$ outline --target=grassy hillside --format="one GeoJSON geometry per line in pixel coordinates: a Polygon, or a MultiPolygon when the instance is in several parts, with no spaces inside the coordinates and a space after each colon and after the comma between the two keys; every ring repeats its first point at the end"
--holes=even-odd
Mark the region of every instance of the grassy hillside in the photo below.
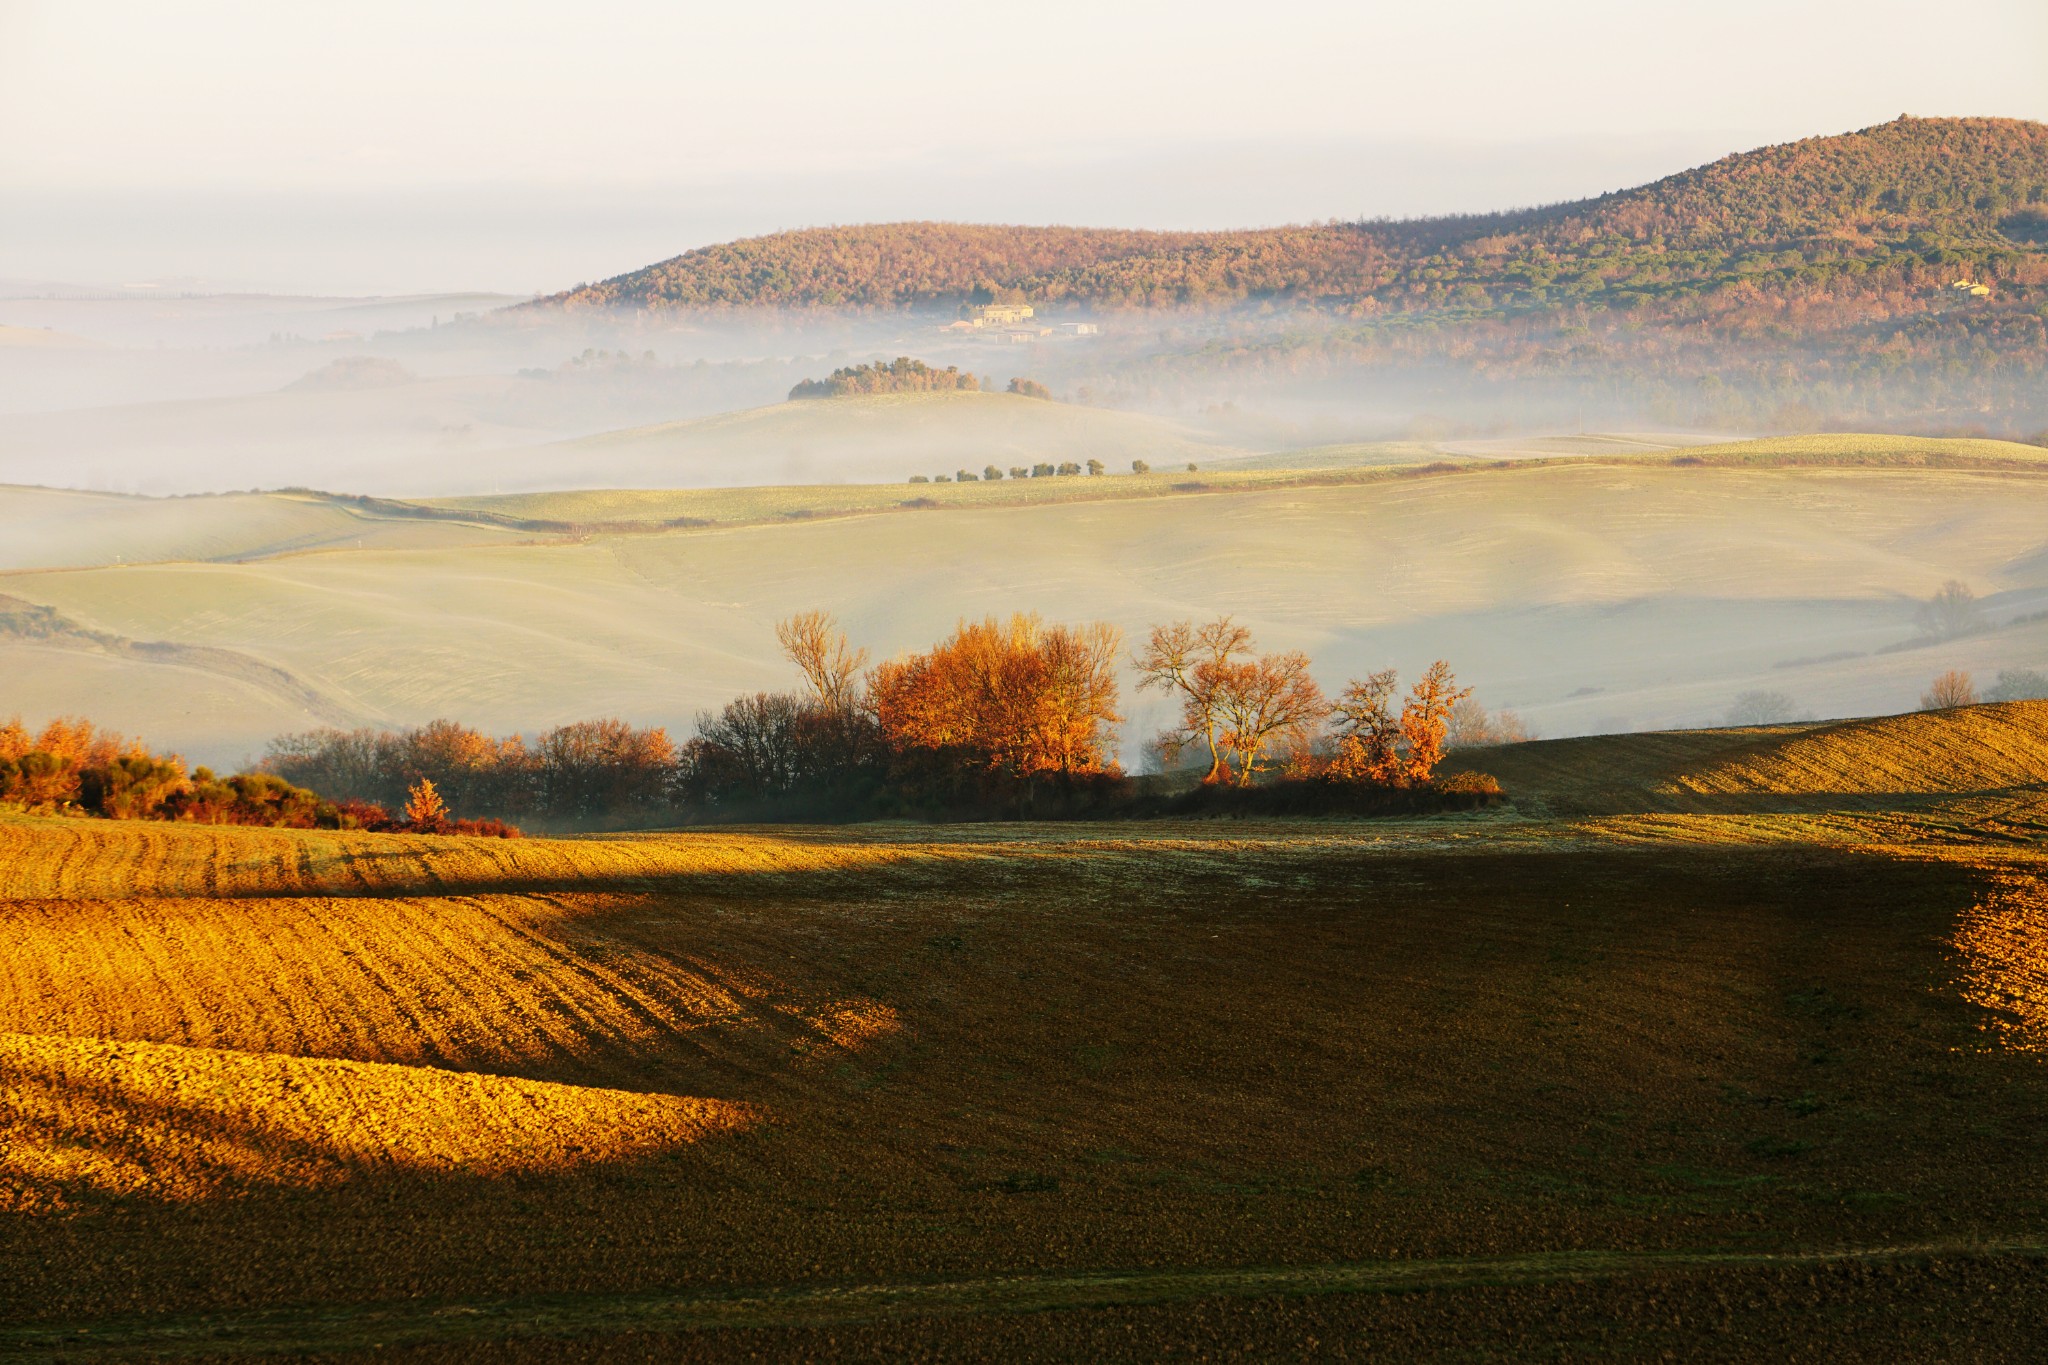
{"type": "MultiPolygon", "coordinates": [[[[1934,673],[1961,666],[1987,682],[2002,667],[2042,667],[2047,644],[2048,570],[2039,529],[2048,523],[2048,484],[2020,469],[1714,467],[1625,462],[1503,465],[1424,476],[1337,470],[1304,485],[1279,472],[860,490],[897,505],[887,515],[829,516],[859,506],[778,490],[710,508],[691,493],[515,502],[514,509],[631,519],[707,513],[744,521],[667,533],[534,537],[536,543],[321,553],[248,563],[178,564],[9,575],[5,592],[58,610],[82,631],[234,651],[279,669],[352,715],[397,722],[447,715],[508,732],[609,713],[686,730],[694,711],[789,679],[770,630],[775,619],[815,606],[833,611],[879,655],[929,645],[961,617],[1033,609],[1060,620],[1108,619],[1135,639],[1150,623],[1225,611],[1253,626],[1265,647],[1308,649],[1326,685],[1391,664],[1409,673],[1448,657],[1488,705],[1520,707],[1547,734],[1713,723],[1743,690],[1786,691],[1800,707],[1863,715],[1910,709],[1934,673]],[[1962,578],[1990,603],[1991,632],[1912,649],[1916,605],[1949,578],[1962,578]],[[1004,506],[997,499],[1039,500],[1038,484],[1080,501],[1004,506]],[[901,508],[909,493],[930,496],[935,507],[901,508]],[[1230,492],[1226,477],[1270,483],[1230,492]]],[[[67,705],[172,748],[192,746],[182,731],[148,728],[176,687],[139,696],[106,680],[70,690],[67,705]]],[[[13,687],[66,696],[65,656],[54,654],[13,687]]],[[[1127,753],[1165,720],[1159,702],[1132,697],[1127,753]]],[[[253,719],[238,754],[270,737],[253,719]]]]}
{"type": "Polygon", "coordinates": [[[1469,752],[1460,759],[1492,771],[1533,811],[1574,813],[1665,811],[1769,810],[1798,797],[1806,804],[1868,806],[1907,804],[1932,796],[1985,791],[2035,791],[2048,811],[2048,702],[2031,701],[1851,721],[1566,739],[1469,752]]]}
{"type": "Polygon", "coordinates": [[[434,548],[497,543],[516,538],[508,529],[377,515],[332,499],[288,493],[260,493],[170,498],[145,498],[65,489],[0,486],[0,571],[173,561],[241,561],[323,549],[360,548],[434,548]]]}
{"type": "MultiPolygon", "coordinates": [[[[2027,1134],[2048,1123],[2048,1000],[2029,928],[2048,905],[2047,821],[1977,831],[1955,809],[1902,809],[1890,824],[1728,813],[1551,824],[1512,813],[1412,821],[745,831],[576,841],[500,841],[0,818],[0,1275],[0,1344],[17,1353],[421,1349],[473,1356],[489,1341],[657,1358],[1130,1358],[1212,1345],[1272,1359],[1330,1340],[1402,1341],[1413,1350],[1658,1355],[1704,1339],[1735,1360],[1811,1339],[1817,1304],[1875,1358],[2023,1353],[2048,1297],[2048,1214],[2027,1134]]],[[[1604,760],[1646,772],[1721,735],[1614,740],[1604,760]]],[[[1795,763],[1753,780],[1816,796],[1795,763]]]]}

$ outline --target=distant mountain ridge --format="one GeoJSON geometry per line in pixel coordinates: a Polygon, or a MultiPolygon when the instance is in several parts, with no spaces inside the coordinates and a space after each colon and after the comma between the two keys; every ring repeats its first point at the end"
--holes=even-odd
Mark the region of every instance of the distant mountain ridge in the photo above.
{"type": "Polygon", "coordinates": [[[1493,215],[1212,232],[1178,232],[917,222],[807,229],[713,245],[542,301],[543,305],[716,311],[760,307],[857,310],[942,309],[998,297],[1107,309],[1219,305],[1268,300],[1361,310],[1516,309],[1587,300],[1637,302],[1747,287],[1857,293],[1915,271],[1962,271],[1997,284],[2031,286],[2048,281],[2048,125],[2012,119],[1901,119],[1858,131],[1770,146],[1597,198],[1493,215]]]}

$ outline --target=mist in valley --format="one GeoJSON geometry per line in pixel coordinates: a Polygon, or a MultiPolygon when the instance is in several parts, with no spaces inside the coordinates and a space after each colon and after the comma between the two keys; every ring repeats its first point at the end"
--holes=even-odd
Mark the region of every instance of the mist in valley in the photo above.
{"type": "MultiPolygon", "coordinates": [[[[1884,70],[1955,105],[2041,114],[2019,41],[1938,71],[1873,25],[1853,82],[1728,36],[1728,60],[1785,63],[1784,98],[1675,109],[1623,25],[1597,26],[1575,59],[1603,62],[1602,82],[1536,80],[1519,51],[1473,52],[1456,100],[1420,64],[1380,62],[1362,84],[1354,54],[1436,49],[1426,14],[1330,15],[1316,52],[1260,31],[1236,51],[1123,14],[1068,13],[1100,39],[1058,61],[1019,63],[1006,33],[975,61],[942,60],[922,23],[854,72],[829,34],[633,7],[634,42],[592,42],[519,5],[480,25],[406,15],[405,56],[368,36],[397,21],[253,15],[216,51],[142,10],[104,34],[51,6],[0,6],[1,111],[28,133],[0,152],[0,714],[77,712],[218,762],[242,759],[283,729],[454,719],[508,733],[606,713],[686,731],[698,710],[789,682],[772,621],[811,606],[836,612],[879,656],[924,647],[962,618],[1024,612],[1121,628],[1233,614],[1269,649],[1309,651],[1326,688],[1386,665],[1412,675],[1436,658],[1546,736],[1727,721],[1763,693],[1796,718],[1911,708],[1934,673],[2047,666],[2048,513],[1996,481],[2038,447],[1914,445],[1916,437],[2029,441],[2048,431],[2035,185],[2013,120],[1899,120],[1884,70]],[[1789,171],[1698,178],[1728,153],[1850,128],[1853,204],[1768,197],[1789,171]],[[815,223],[1089,223],[1215,234],[1142,243],[884,229],[795,253],[741,240],[815,223]],[[791,400],[795,385],[903,357],[975,377],[949,390],[791,400]],[[581,284],[642,277],[708,289],[717,306],[591,306],[581,284]],[[1914,613],[1951,579],[1983,603],[1971,632],[1920,640],[1914,613]],[[1864,442],[1691,457],[1702,446],[1819,433],[1868,433],[1864,442]],[[813,486],[884,488],[856,506],[792,492],[691,502],[680,493],[813,486]],[[1948,137],[1979,149],[1989,192],[1948,180],[1948,137]],[[859,307],[839,287],[881,261],[900,272],[859,307]],[[612,489],[679,490],[675,503],[554,499],[612,489]],[[976,328],[976,305],[1029,303],[1020,325],[976,328]],[[252,53],[326,53],[290,81],[252,53]],[[1666,252],[1681,200],[1708,235],[1666,252]],[[1922,178],[1887,199],[1878,179],[1914,155],[1922,178]],[[1772,463],[1753,479],[1686,460],[1772,463]],[[1232,229],[1292,222],[1279,247],[1232,229]],[[1955,464],[1911,488],[1895,470],[1955,464]],[[1626,198],[1665,176],[1675,197],[1626,198]],[[189,51],[175,83],[158,52],[189,51]]],[[[1163,711],[1127,690],[1124,759],[1136,763],[1163,711]]],[[[1773,12],[1786,54],[1841,39],[1833,25],[1773,12]]]]}
{"type": "MultiPolygon", "coordinates": [[[[71,633],[0,635],[17,708],[33,716],[78,710],[216,764],[246,763],[276,734],[324,725],[412,726],[445,715],[506,734],[612,712],[688,734],[696,715],[739,693],[789,685],[769,625],[811,605],[837,611],[883,655],[927,645],[959,618],[1031,610],[1056,620],[1110,619],[1132,642],[1163,619],[1231,613],[1256,626],[1262,648],[1310,650],[1326,687],[1391,664],[1412,675],[1440,656],[1494,709],[1512,709],[1540,736],[1731,723],[1764,694],[1781,720],[1911,709],[1932,674],[1960,665],[1984,680],[2045,661],[2048,559],[2025,521],[1960,536],[1937,500],[1913,505],[1927,534],[1903,559],[1869,541],[1802,555],[1791,544],[1831,530],[1820,512],[1786,522],[1763,580],[1724,563],[1791,486],[1732,507],[1720,491],[1689,513],[1683,489],[1589,482],[1583,517],[1559,489],[1430,495],[1409,514],[1435,533],[1373,531],[1360,502],[1300,519],[1315,490],[1230,509],[1205,496],[1204,473],[1484,464],[1587,455],[1667,461],[1694,447],[1769,432],[1769,393],[1718,385],[1722,409],[1672,404],[1673,384],[1621,371],[1500,381],[1467,354],[1361,355],[1354,322],[1270,306],[1156,313],[1043,309],[1044,337],[1022,346],[949,333],[962,309],[678,316],[585,310],[493,296],[309,299],[106,291],[0,301],[8,345],[0,353],[0,572],[8,599],[54,607],[71,633]],[[819,484],[909,485],[908,480],[1093,458],[1117,481],[1138,461],[1175,474],[1186,494],[1126,516],[1071,522],[1055,530],[1005,526],[960,541],[909,515],[883,533],[758,529],[732,565],[683,554],[697,568],[646,596],[631,536],[597,558],[558,536],[371,518],[300,524],[309,503],[220,498],[232,490],[303,489],[395,499],[587,489],[819,484]],[[789,401],[797,381],[900,354],[979,375],[981,392],[789,401]],[[1968,639],[1914,642],[1917,604],[1950,577],[1976,584],[1986,612],[1968,639]],[[485,623],[452,654],[435,603],[485,623]],[[27,486],[133,496],[57,504],[27,486]],[[1012,378],[1044,384],[1049,400],[1004,392],[1012,378]],[[504,588],[473,599],[463,585],[480,572],[504,588]],[[577,604],[557,617],[534,606],[552,595],[577,604]],[[1271,517],[1295,533],[1249,532],[1271,517]]],[[[1124,761],[1140,765],[1168,709],[1127,689],[1124,761]]],[[[1374,496],[1413,501],[1423,483],[1374,496]]]]}

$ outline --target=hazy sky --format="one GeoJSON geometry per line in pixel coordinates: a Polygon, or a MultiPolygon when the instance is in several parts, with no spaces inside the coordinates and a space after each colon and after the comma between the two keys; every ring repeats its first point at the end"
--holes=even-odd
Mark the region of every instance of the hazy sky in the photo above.
{"type": "Polygon", "coordinates": [[[2039,1],[1736,0],[1714,5],[1605,0],[1275,4],[1045,0],[1029,5],[558,0],[0,0],[0,277],[98,281],[187,275],[280,289],[561,288],[728,235],[839,220],[935,216],[1187,226],[1499,207],[1611,189],[1758,143],[1867,125],[1904,112],[2048,117],[2048,6],[2039,1]]]}

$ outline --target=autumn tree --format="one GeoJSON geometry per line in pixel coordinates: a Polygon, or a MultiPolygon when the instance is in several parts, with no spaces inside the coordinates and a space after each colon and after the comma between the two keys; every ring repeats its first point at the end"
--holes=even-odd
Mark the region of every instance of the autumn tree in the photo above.
{"type": "Polygon", "coordinates": [[[431,779],[423,777],[411,785],[403,814],[404,821],[413,831],[430,833],[442,830],[449,819],[449,811],[431,779]]]}
{"type": "Polygon", "coordinates": [[[1471,688],[1457,688],[1448,662],[1438,660],[1418,679],[1396,715],[1392,707],[1399,681],[1393,669],[1376,673],[1363,680],[1352,680],[1331,710],[1338,724],[1336,754],[1328,767],[1331,778],[1399,787],[1428,783],[1446,751],[1454,710],[1471,695],[1471,688]]]}
{"type": "Polygon", "coordinates": [[[789,660],[801,671],[817,703],[831,710],[842,712],[853,710],[859,699],[858,678],[868,659],[867,650],[851,647],[844,633],[829,614],[815,610],[800,613],[776,625],[777,638],[789,660]]]}
{"type": "Polygon", "coordinates": [[[1386,785],[1398,785],[1404,771],[1400,754],[1401,727],[1392,703],[1398,686],[1398,674],[1390,668],[1349,682],[1331,710],[1337,727],[1336,753],[1329,766],[1330,776],[1338,780],[1386,785]]]}
{"type": "Polygon", "coordinates": [[[1311,675],[1308,655],[1295,651],[1262,656],[1239,662],[1197,664],[1198,685],[1213,698],[1217,745],[1230,755],[1239,786],[1249,786],[1264,769],[1266,755],[1280,742],[1303,750],[1329,713],[1329,704],[1311,675]]]}
{"type": "Polygon", "coordinates": [[[991,618],[975,623],[962,622],[952,637],[925,653],[883,663],[871,674],[870,699],[883,739],[896,750],[955,753],[973,767],[1019,779],[1049,773],[1096,773],[1112,771],[1111,746],[1118,721],[1115,666],[1119,634],[1104,623],[1083,627],[1047,626],[1035,615],[1016,615],[1006,623],[991,618]]]}
{"type": "Polygon", "coordinates": [[[1966,671],[1950,670],[1936,677],[1921,700],[1922,710],[1940,710],[1975,705],[1978,701],[1971,675],[1966,671]]]}
{"type": "Polygon", "coordinates": [[[1413,782],[1428,782],[1444,754],[1450,714],[1454,707],[1472,693],[1470,688],[1458,689],[1448,662],[1439,660],[1433,663],[1413,688],[1402,709],[1400,725],[1406,762],[1406,776],[1413,782]]]}
{"type": "Polygon", "coordinates": [[[1204,745],[1210,762],[1203,781],[1213,783],[1228,780],[1229,774],[1220,737],[1222,723],[1217,685],[1219,674],[1238,655],[1251,650],[1251,632],[1225,616],[1200,626],[1184,621],[1152,628],[1146,647],[1132,659],[1140,674],[1140,690],[1156,690],[1178,698],[1182,707],[1181,725],[1161,738],[1162,750],[1170,760],[1197,743],[1204,745]]]}

